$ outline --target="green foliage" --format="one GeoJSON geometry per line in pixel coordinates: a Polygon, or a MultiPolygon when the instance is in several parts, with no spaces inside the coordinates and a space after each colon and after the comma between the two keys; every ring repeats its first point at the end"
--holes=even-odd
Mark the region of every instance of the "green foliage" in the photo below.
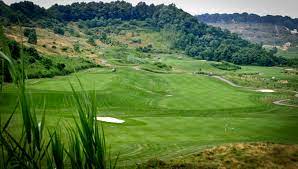
{"type": "MultiPolygon", "coordinates": [[[[50,137],[48,141],[44,138],[45,119],[45,110],[41,117],[41,122],[38,122],[37,115],[34,106],[35,106],[27,92],[26,88],[24,60],[24,56],[20,59],[22,60],[21,64],[16,64],[14,60],[0,51],[0,58],[5,59],[8,63],[10,73],[17,90],[18,99],[17,106],[19,105],[22,117],[22,123],[23,131],[20,137],[18,136],[14,136],[8,128],[16,109],[16,107],[4,125],[0,120],[1,131],[0,129],[0,146],[1,168],[28,168],[37,169],[44,168],[43,162],[47,157],[47,168],[52,168],[63,169],[65,165],[64,156],[64,152],[65,150],[61,135],[56,132],[53,134],[50,133],[50,137]],[[51,154],[48,150],[51,145],[51,154]]],[[[103,128],[96,121],[97,106],[95,98],[95,95],[89,96],[87,92],[79,93],[75,91],[73,85],[71,85],[79,117],[79,121],[75,121],[75,128],[70,128],[70,141],[69,145],[70,149],[67,153],[69,160],[74,168],[87,169],[92,169],[96,168],[105,169],[114,169],[116,166],[117,160],[113,163],[107,153],[103,128]],[[73,142],[73,138],[78,139],[73,142]],[[73,146],[76,148],[74,152],[73,146]]]]}
{"type": "Polygon", "coordinates": [[[79,53],[80,51],[80,46],[79,42],[77,42],[73,45],[74,51],[79,53]]]}
{"type": "Polygon", "coordinates": [[[28,43],[35,44],[37,44],[37,37],[36,30],[35,29],[25,28],[24,31],[24,36],[28,38],[28,43]]]}
{"type": "Polygon", "coordinates": [[[154,62],[153,65],[154,65],[161,69],[167,70],[171,70],[172,68],[172,67],[164,63],[160,62],[154,62]]]}
{"type": "Polygon", "coordinates": [[[59,63],[58,62],[57,67],[59,71],[63,71],[65,67],[65,64],[61,63],[59,63]]]}
{"type": "Polygon", "coordinates": [[[96,46],[96,43],[93,37],[89,37],[87,41],[87,43],[88,43],[93,46],[96,46]]]}
{"type": "Polygon", "coordinates": [[[142,40],[143,39],[139,38],[134,37],[129,40],[133,43],[141,44],[142,40]]]}
{"type": "Polygon", "coordinates": [[[63,28],[59,27],[54,27],[54,29],[53,30],[55,34],[64,35],[64,33],[65,33],[63,28]]]}
{"type": "Polygon", "coordinates": [[[109,44],[113,41],[108,37],[107,33],[103,32],[98,36],[98,39],[102,42],[106,44],[109,44]]]}
{"type": "Polygon", "coordinates": [[[20,59],[21,55],[20,49],[20,45],[14,40],[10,40],[9,42],[8,40],[8,45],[10,52],[12,58],[16,60],[20,59]]]}
{"type": "Polygon", "coordinates": [[[139,47],[135,50],[142,52],[147,53],[152,51],[152,45],[150,44],[148,45],[143,47],[139,47]]]}
{"type": "Polygon", "coordinates": [[[227,62],[223,62],[219,63],[211,63],[211,65],[219,69],[223,70],[234,71],[240,69],[241,69],[241,67],[227,62]]]}
{"type": "Polygon", "coordinates": [[[42,161],[45,157],[50,142],[45,141],[43,132],[44,128],[45,120],[45,113],[43,113],[40,124],[38,121],[36,113],[33,106],[32,102],[26,90],[25,78],[24,61],[23,56],[21,64],[16,64],[14,60],[10,57],[5,55],[4,53],[0,52],[0,57],[4,59],[8,62],[9,70],[14,82],[15,86],[17,87],[18,99],[17,105],[20,106],[22,117],[23,131],[21,137],[14,137],[7,128],[14,113],[14,111],[2,129],[1,127],[0,138],[2,152],[1,150],[1,157],[9,156],[5,159],[4,168],[12,166],[19,168],[32,168],[36,169],[41,168],[42,161]]]}
{"type": "Polygon", "coordinates": [[[28,38],[28,43],[35,44],[37,44],[37,38],[36,34],[32,33],[31,33],[28,38]]]}
{"type": "Polygon", "coordinates": [[[49,70],[53,65],[53,61],[51,59],[44,57],[41,59],[41,63],[45,66],[44,67],[49,70]]]}
{"type": "Polygon", "coordinates": [[[76,167],[74,168],[81,168],[92,169],[96,168],[101,169],[115,169],[117,160],[113,164],[107,153],[106,147],[106,143],[104,133],[102,127],[96,119],[97,115],[97,111],[96,96],[95,91],[91,93],[86,92],[83,88],[81,82],[79,82],[81,88],[84,92],[77,93],[73,85],[71,83],[71,87],[73,92],[75,103],[79,117],[79,121],[75,120],[75,124],[76,128],[75,132],[70,132],[71,138],[78,139],[81,141],[79,142],[75,141],[71,141],[70,149],[68,153],[71,160],[71,165],[76,167]],[[81,155],[73,152],[73,147],[77,147],[79,143],[83,153],[83,159],[81,155]]]}

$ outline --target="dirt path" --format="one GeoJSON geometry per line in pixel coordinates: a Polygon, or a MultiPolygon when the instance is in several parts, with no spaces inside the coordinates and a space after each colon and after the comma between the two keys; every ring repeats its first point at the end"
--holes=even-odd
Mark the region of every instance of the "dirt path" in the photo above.
{"type": "Polygon", "coordinates": [[[220,80],[225,82],[234,87],[243,87],[241,86],[240,86],[234,83],[233,82],[226,79],[222,77],[218,76],[211,76],[214,77],[220,80]]]}
{"type": "MultiPolygon", "coordinates": [[[[253,88],[244,87],[236,84],[231,81],[219,76],[211,76],[213,77],[223,81],[230,85],[234,87],[239,87],[248,89],[252,89],[253,88]]],[[[281,100],[278,100],[273,102],[273,104],[279,105],[282,106],[294,107],[298,107],[298,105],[293,105],[285,103],[286,102],[291,100],[289,99],[285,99],[281,100]]],[[[293,96],[298,97],[298,92],[294,91],[289,91],[295,93],[295,95],[293,96]]],[[[254,90],[252,91],[256,91],[258,90],[254,90]]]]}
{"type": "MultiPolygon", "coordinates": [[[[289,99],[286,99],[282,100],[274,101],[273,103],[277,105],[285,106],[294,107],[298,107],[297,105],[292,105],[285,103],[283,103],[291,100],[289,99]]],[[[296,94],[295,96],[297,97],[296,94]]]]}

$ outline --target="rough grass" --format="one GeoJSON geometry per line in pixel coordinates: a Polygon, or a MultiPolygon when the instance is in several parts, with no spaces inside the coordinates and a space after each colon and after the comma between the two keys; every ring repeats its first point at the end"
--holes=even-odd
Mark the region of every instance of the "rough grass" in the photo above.
{"type": "Polygon", "coordinates": [[[253,143],[249,144],[232,144],[219,146],[204,150],[202,152],[185,157],[183,157],[167,162],[156,159],[150,160],[146,163],[137,167],[146,169],[150,168],[169,169],[175,168],[188,169],[201,168],[199,169],[216,168],[240,168],[238,169],[259,168],[268,169],[277,168],[281,169],[296,168],[298,167],[298,145],[286,145],[267,143],[253,143]]]}

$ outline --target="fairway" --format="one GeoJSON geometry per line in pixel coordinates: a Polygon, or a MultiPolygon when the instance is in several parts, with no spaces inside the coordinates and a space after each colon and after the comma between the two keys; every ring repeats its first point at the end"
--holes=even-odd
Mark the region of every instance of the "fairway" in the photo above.
{"type": "MultiPolygon", "coordinates": [[[[110,68],[94,68],[67,76],[60,76],[48,79],[28,80],[28,88],[32,94],[32,98],[38,110],[42,110],[44,101],[46,102],[47,126],[51,128],[61,128],[65,125],[73,122],[72,118],[75,113],[71,100],[72,96],[69,82],[73,84],[80,91],[78,79],[82,82],[85,90],[96,90],[99,111],[97,116],[105,116],[117,118],[124,120],[123,124],[104,123],[107,140],[112,147],[112,153],[120,153],[119,165],[132,165],[153,158],[169,159],[182,155],[189,154],[207,147],[225,143],[266,141],[282,143],[298,143],[298,135],[293,133],[298,130],[297,122],[298,118],[297,109],[274,105],[270,101],[275,98],[284,97],[283,93],[261,93],[231,86],[222,81],[212,77],[191,74],[192,68],[184,68],[185,73],[177,73],[173,72],[168,74],[154,73],[141,70],[136,70],[129,66],[118,67],[117,72],[112,72],[110,68]]],[[[11,85],[6,85],[5,91],[1,96],[1,110],[8,116],[15,104],[16,98],[11,85]]],[[[20,123],[16,119],[12,129],[20,127],[20,123]]],[[[176,65],[187,61],[176,61],[176,65]]],[[[194,67],[196,63],[200,65],[201,63],[194,62],[194,67]]]]}

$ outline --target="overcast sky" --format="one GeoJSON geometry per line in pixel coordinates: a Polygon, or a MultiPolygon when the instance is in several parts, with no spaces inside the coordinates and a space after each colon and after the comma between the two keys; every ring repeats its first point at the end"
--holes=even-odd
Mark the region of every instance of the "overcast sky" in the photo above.
{"type": "MultiPolygon", "coordinates": [[[[160,4],[162,3],[167,4],[174,3],[178,7],[192,14],[213,13],[236,13],[234,12],[243,13],[241,12],[255,13],[261,15],[265,15],[269,14],[274,15],[285,15],[293,17],[298,18],[298,0],[125,0],[135,5],[141,1],[145,2],[149,4],[153,3],[156,4],[160,4]]],[[[70,4],[74,2],[81,2],[100,1],[98,0],[29,0],[39,5],[47,8],[56,3],[61,4],[70,4]]],[[[2,0],[8,4],[15,2],[24,1],[22,0],[2,0]]],[[[109,0],[100,0],[104,2],[109,2],[109,0]]]]}

